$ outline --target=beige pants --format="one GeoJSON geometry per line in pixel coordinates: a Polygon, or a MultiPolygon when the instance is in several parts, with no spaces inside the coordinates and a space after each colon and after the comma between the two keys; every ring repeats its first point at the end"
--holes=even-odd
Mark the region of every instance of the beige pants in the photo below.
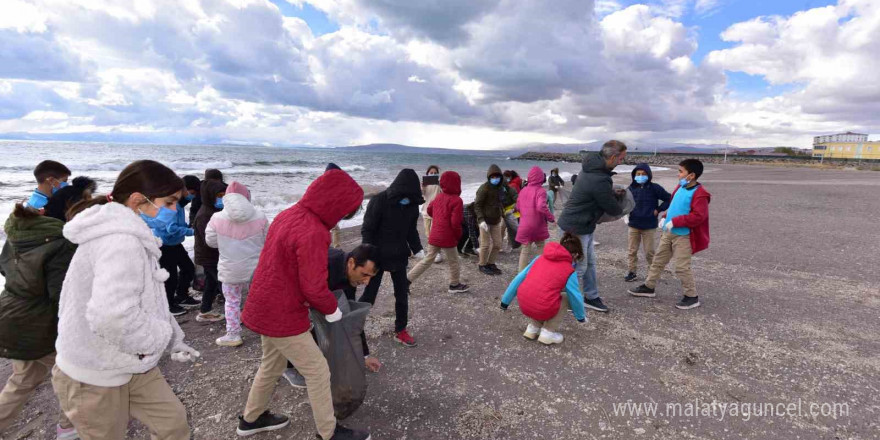
{"type": "Polygon", "coordinates": [[[646,265],[650,270],[655,253],[655,237],[656,229],[647,229],[643,230],[629,227],[628,250],[628,254],[629,272],[637,273],[638,264],[638,252],[640,244],[644,251],[646,259],[646,265]]]}
{"type": "Polygon", "coordinates": [[[537,249],[537,255],[542,254],[545,246],[545,240],[538,241],[529,243],[522,245],[520,252],[518,272],[522,272],[526,268],[533,258],[531,251],[533,244],[537,249]]]}
{"type": "Polygon", "coordinates": [[[697,296],[694,278],[691,268],[692,255],[692,251],[689,235],[682,236],[676,235],[670,232],[664,232],[661,237],[659,245],[650,268],[648,276],[644,284],[648,287],[652,289],[656,287],[657,282],[661,277],[663,271],[668,263],[674,259],[676,277],[681,281],[685,296],[692,297],[697,296]]]}
{"type": "MultiPolygon", "coordinates": [[[[0,394],[0,434],[14,423],[15,418],[30,396],[40,384],[50,377],[52,369],[55,363],[55,351],[39,359],[26,361],[18,360],[12,360],[13,373],[8,379],[5,386],[0,394]]],[[[64,414],[63,410],[60,410],[58,424],[63,428],[69,428],[73,425],[64,414]]]]}
{"type": "Polygon", "coordinates": [[[563,291],[561,294],[561,301],[558,313],[552,318],[546,321],[539,321],[529,318],[529,322],[536,327],[545,329],[552,332],[557,332],[558,329],[564,316],[568,312],[569,304],[567,294],[563,291]]]}
{"type": "Polygon", "coordinates": [[[125,440],[129,418],[134,417],[148,427],[152,440],[189,440],[191,435],[187,419],[186,409],[174,393],[157,366],[143,374],[135,374],[129,383],[115,387],[104,387],[87,384],[72,379],[56,366],[53,370],[53,386],[62,408],[76,428],[81,440],[125,440]]]}
{"type": "Polygon", "coordinates": [[[243,418],[249,422],[253,422],[267,409],[278,380],[286,368],[287,360],[291,361],[296,369],[306,380],[308,395],[318,432],[326,440],[331,438],[335,432],[336,422],[330,388],[330,371],[324,356],[314,341],[310,331],[295,336],[282,338],[261,337],[263,354],[260,366],[250,391],[243,418]]]}
{"type": "Polygon", "coordinates": [[[331,230],[331,247],[337,249],[341,248],[341,229],[337,223],[331,230]]]}
{"type": "Polygon", "coordinates": [[[426,217],[427,216],[423,217],[424,226],[424,230],[425,232],[424,236],[426,239],[429,238],[432,225],[432,218],[426,217]]]}
{"type": "Polygon", "coordinates": [[[495,263],[498,254],[502,247],[502,238],[505,227],[503,219],[497,225],[488,225],[489,231],[481,230],[479,238],[480,246],[479,265],[482,266],[495,263]]]}
{"type": "Polygon", "coordinates": [[[460,269],[458,253],[456,247],[448,248],[441,248],[429,244],[426,257],[414,266],[407,275],[409,281],[414,281],[422,275],[434,262],[435,257],[442,251],[445,255],[448,264],[449,280],[449,285],[456,285],[460,283],[460,269]]]}

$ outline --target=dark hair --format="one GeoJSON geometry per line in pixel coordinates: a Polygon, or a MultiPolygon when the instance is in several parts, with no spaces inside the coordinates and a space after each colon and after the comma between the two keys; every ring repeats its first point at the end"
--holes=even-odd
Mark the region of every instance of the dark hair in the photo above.
{"type": "Polygon", "coordinates": [[[158,162],[150,160],[140,160],[130,164],[123,169],[117,179],[111,194],[106,196],[98,196],[90,200],[84,200],[77,203],[68,210],[68,217],[72,218],[77,214],[93,206],[106,204],[112,201],[125,205],[133,193],[140,193],[150,200],[180,193],[185,183],[173,170],[158,162]]]}
{"type": "Polygon", "coordinates": [[[569,232],[565,232],[560,242],[563,247],[570,252],[572,256],[575,261],[581,260],[584,256],[583,246],[579,237],[569,232]]]}
{"type": "Polygon", "coordinates": [[[217,169],[206,169],[205,174],[205,180],[212,179],[218,180],[222,182],[223,180],[223,175],[221,171],[217,169]]]}
{"type": "Polygon", "coordinates": [[[429,166],[426,171],[426,174],[431,173],[429,172],[433,169],[436,169],[439,175],[440,169],[438,166],[434,165],[429,165],[429,166]]]}
{"type": "Polygon", "coordinates": [[[196,176],[192,175],[185,175],[183,178],[184,183],[187,190],[192,190],[200,193],[200,187],[201,181],[196,176]]]}
{"type": "Polygon", "coordinates": [[[685,159],[678,164],[681,166],[689,173],[693,173],[695,176],[695,180],[699,178],[702,174],[704,169],[703,163],[697,159],[685,159]]]}
{"type": "Polygon", "coordinates": [[[69,208],[82,200],[88,200],[97,188],[96,182],[91,178],[84,176],[80,176],[72,180],[71,185],[61,189],[51,196],[44,208],[45,215],[51,217],[64,221],[69,221],[68,212],[69,208]]]}
{"type": "Polygon", "coordinates": [[[377,270],[378,270],[379,249],[375,246],[370,244],[361,244],[353,249],[347,256],[347,258],[354,259],[355,263],[355,267],[364,267],[369,261],[373,262],[377,270]]]}
{"type": "Polygon", "coordinates": [[[71,175],[71,171],[64,165],[58,162],[50,160],[44,160],[36,166],[33,173],[38,183],[42,183],[47,179],[51,177],[58,179],[71,175]]]}
{"type": "Polygon", "coordinates": [[[603,145],[600,151],[601,157],[605,159],[609,159],[614,156],[619,154],[627,150],[627,146],[623,142],[616,140],[610,140],[603,145]]]}

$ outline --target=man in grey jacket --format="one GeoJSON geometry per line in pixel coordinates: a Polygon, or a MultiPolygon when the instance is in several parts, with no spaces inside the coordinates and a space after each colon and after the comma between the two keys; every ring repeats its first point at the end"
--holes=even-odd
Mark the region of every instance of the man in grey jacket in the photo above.
{"type": "Polygon", "coordinates": [[[593,236],[597,222],[606,213],[613,216],[620,215],[622,211],[615,196],[612,183],[613,169],[625,160],[627,148],[625,144],[616,140],[609,140],[598,153],[588,153],[583,160],[582,170],[577,179],[569,199],[566,203],[562,214],[557,221],[561,230],[578,235],[584,248],[585,257],[577,263],[577,271],[587,308],[601,312],[606,312],[610,309],[603,304],[598,292],[597,283],[596,259],[593,236]]]}

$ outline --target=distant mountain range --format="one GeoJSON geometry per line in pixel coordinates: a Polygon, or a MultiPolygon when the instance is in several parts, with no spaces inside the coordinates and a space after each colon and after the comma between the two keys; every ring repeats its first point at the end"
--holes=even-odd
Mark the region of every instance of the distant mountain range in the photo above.
{"type": "MultiPolygon", "coordinates": [[[[416,147],[398,144],[374,144],[346,147],[336,147],[336,149],[351,149],[364,152],[387,153],[453,154],[462,155],[485,155],[489,156],[510,155],[518,155],[526,152],[547,153],[576,153],[583,150],[590,151],[598,151],[604,142],[596,140],[596,142],[572,144],[550,143],[530,143],[502,149],[492,150],[464,150],[448,148],[428,148],[416,147]]],[[[627,143],[630,152],[653,152],[664,153],[722,154],[726,149],[732,154],[744,151],[753,151],[758,154],[771,152],[777,147],[768,147],[747,149],[721,144],[652,143],[647,142],[632,141],[627,143]]]]}

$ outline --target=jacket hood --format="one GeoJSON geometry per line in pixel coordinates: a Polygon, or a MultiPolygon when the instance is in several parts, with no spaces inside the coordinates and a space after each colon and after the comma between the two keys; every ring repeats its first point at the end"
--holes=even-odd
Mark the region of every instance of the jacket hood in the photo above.
{"type": "Polygon", "coordinates": [[[342,218],[358,209],[361,205],[364,193],[362,188],[345,172],[341,170],[329,170],[312,182],[298,204],[302,206],[319,217],[328,230],[337,224],[342,218]]]}
{"type": "Polygon", "coordinates": [[[233,193],[241,195],[245,197],[249,202],[251,199],[251,195],[249,189],[244,185],[236,181],[233,181],[228,185],[226,190],[226,194],[233,193]]]}
{"type": "Polygon", "coordinates": [[[554,168],[552,169],[551,170],[551,176],[554,172],[558,177],[559,173],[559,168],[554,168]]]}
{"type": "Polygon", "coordinates": [[[636,171],[641,170],[647,173],[649,183],[651,182],[653,177],[651,167],[646,163],[640,163],[632,170],[631,174],[633,182],[635,181],[636,171]]]}
{"type": "Polygon", "coordinates": [[[543,255],[547,260],[555,262],[565,262],[569,263],[569,264],[573,262],[572,256],[569,251],[560,244],[556,242],[550,242],[546,244],[544,250],[543,255]]]}
{"type": "Polygon", "coordinates": [[[201,190],[202,208],[212,213],[218,210],[214,207],[216,200],[216,193],[225,192],[227,188],[226,184],[218,180],[211,179],[203,182],[201,186],[201,190]]]}
{"type": "Polygon", "coordinates": [[[487,175],[487,180],[493,175],[499,175],[499,176],[503,175],[502,171],[499,166],[493,164],[488,168],[487,175]]]}
{"type": "Polygon", "coordinates": [[[599,153],[593,152],[586,155],[582,163],[582,171],[587,172],[601,172],[612,176],[612,171],[607,168],[606,161],[601,157],[599,153]]]}
{"type": "Polygon", "coordinates": [[[405,197],[409,198],[413,204],[420,205],[424,203],[424,198],[422,197],[420,180],[418,174],[412,169],[403,169],[397,176],[387,190],[387,194],[389,199],[396,202],[405,197]]]}
{"type": "Polygon", "coordinates": [[[533,166],[530,170],[528,174],[528,186],[535,186],[539,187],[543,185],[544,177],[545,175],[541,168],[537,166],[533,166]]]}
{"type": "Polygon", "coordinates": [[[4,230],[10,243],[18,249],[29,248],[31,247],[28,242],[32,242],[34,246],[44,244],[47,239],[53,237],[61,237],[64,224],[64,222],[55,218],[41,215],[30,217],[16,217],[13,213],[7,220],[4,226],[4,230]]]}
{"type": "Polygon", "coordinates": [[[252,203],[244,196],[238,193],[228,193],[223,197],[225,215],[234,222],[241,223],[248,221],[252,219],[256,210],[252,203]]]}
{"type": "Polygon", "coordinates": [[[184,183],[187,190],[193,190],[199,193],[201,181],[196,176],[192,175],[185,175],[183,178],[184,183]]]}
{"type": "Polygon", "coordinates": [[[223,180],[223,175],[221,171],[217,169],[206,169],[205,174],[205,180],[218,180],[222,182],[223,180]]]}
{"type": "Polygon", "coordinates": [[[129,208],[119,203],[112,202],[91,207],[80,213],[69,222],[64,225],[63,234],[72,243],[81,244],[113,234],[127,234],[138,238],[151,253],[158,257],[160,253],[159,247],[162,239],[155,237],[152,231],[143,220],[129,208]]]}
{"type": "Polygon", "coordinates": [[[439,181],[441,190],[446,194],[459,196],[461,193],[461,179],[459,174],[455,172],[451,171],[445,171],[441,176],[439,181]]]}

